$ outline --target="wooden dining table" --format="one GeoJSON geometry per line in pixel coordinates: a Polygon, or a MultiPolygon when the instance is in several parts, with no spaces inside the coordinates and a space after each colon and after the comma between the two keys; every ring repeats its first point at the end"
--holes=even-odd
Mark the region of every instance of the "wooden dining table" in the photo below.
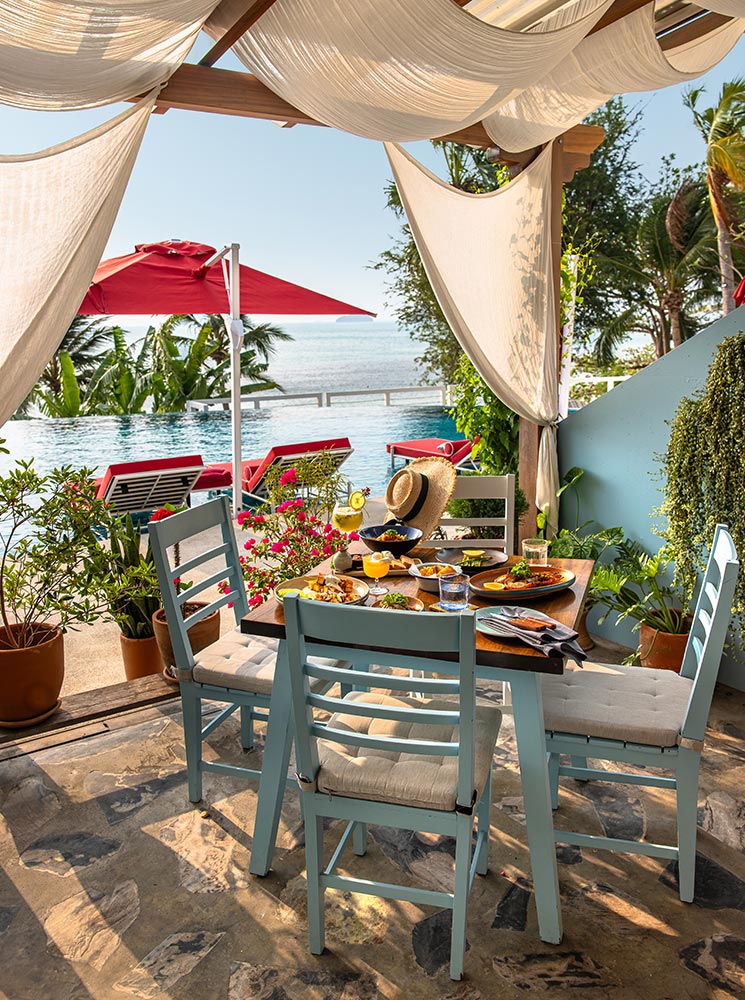
{"type": "MultiPolygon", "coordinates": [[[[483,680],[508,682],[510,687],[527,833],[540,938],[545,942],[558,944],[563,936],[554,835],[545,744],[540,675],[563,673],[564,657],[548,656],[516,640],[500,641],[477,631],[476,644],[477,676],[483,680]]],[[[285,787],[294,728],[290,699],[290,688],[284,617],[282,603],[273,597],[241,619],[241,632],[280,640],[271,699],[250,864],[251,874],[265,875],[271,866],[285,787]]],[[[537,609],[567,626],[576,627],[583,608],[593,564],[592,560],[550,559],[550,566],[572,572],[576,579],[570,588],[531,600],[514,596],[508,601],[486,600],[471,593],[471,606],[486,607],[508,603],[537,609]]],[[[423,601],[426,613],[439,600],[439,595],[421,589],[415,577],[390,575],[383,580],[388,589],[423,601]]],[[[435,550],[421,549],[410,554],[424,561],[434,561],[435,550]]],[[[329,559],[308,573],[331,572],[329,559]]],[[[508,566],[516,563],[518,557],[510,557],[508,566]]],[[[364,550],[360,542],[351,549],[364,550]]]]}

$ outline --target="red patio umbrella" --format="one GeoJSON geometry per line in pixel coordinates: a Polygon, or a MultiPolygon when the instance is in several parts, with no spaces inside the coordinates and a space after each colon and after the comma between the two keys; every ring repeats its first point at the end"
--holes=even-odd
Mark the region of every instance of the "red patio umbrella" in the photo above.
{"type": "MultiPolygon", "coordinates": [[[[214,247],[189,241],[165,241],[135,246],[135,253],[102,261],[98,267],[78,314],[128,315],[153,314],[159,315],[229,313],[231,307],[222,268],[205,264],[217,253],[214,247]]],[[[376,315],[368,311],[240,264],[240,301],[242,313],[251,314],[334,315],[343,314],[376,315]]]]}
{"type": "Polygon", "coordinates": [[[735,302],[737,306],[741,306],[745,305],[745,278],[743,278],[735,292],[734,295],[735,302]]]}
{"type": "Polygon", "coordinates": [[[238,258],[239,244],[232,244],[219,251],[208,245],[187,241],[172,240],[135,246],[135,253],[101,262],[78,313],[88,315],[200,314],[219,313],[229,315],[232,344],[231,379],[233,450],[233,508],[238,511],[241,501],[240,353],[243,333],[240,313],[264,314],[323,315],[353,314],[375,316],[371,312],[240,264],[238,258]],[[232,280],[236,273],[240,275],[240,281],[232,280]]]}

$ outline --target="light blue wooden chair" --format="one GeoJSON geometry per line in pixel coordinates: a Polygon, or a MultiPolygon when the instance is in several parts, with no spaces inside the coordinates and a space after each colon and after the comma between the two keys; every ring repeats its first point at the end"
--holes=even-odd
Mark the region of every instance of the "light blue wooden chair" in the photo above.
{"type": "Polygon", "coordinates": [[[571,669],[561,676],[543,676],[544,716],[553,808],[558,806],[558,776],[675,789],[677,800],[677,847],[555,830],[555,841],[590,848],[604,848],[678,861],[680,899],[690,903],[694,898],[698,777],[707,721],[728,626],[739,565],[735,545],[726,527],[718,524],[698,599],[680,673],[666,670],[585,663],[582,669],[571,669]],[[587,767],[587,757],[673,771],[672,777],[599,770],[587,767]],[[571,767],[560,764],[561,754],[571,756],[571,767]]]}
{"type": "Polygon", "coordinates": [[[450,974],[456,980],[462,977],[466,934],[467,902],[474,875],[487,872],[492,757],[502,715],[496,707],[475,708],[475,629],[473,615],[449,616],[322,605],[287,597],[285,607],[299,783],[304,807],[310,951],[319,955],[324,949],[324,890],[337,889],[453,909],[450,974]],[[443,892],[336,875],[342,853],[351,837],[355,854],[365,854],[367,823],[453,836],[456,840],[454,892],[443,892]],[[428,700],[375,692],[374,688],[408,693],[411,678],[371,671],[373,663],[451,675],[447,677],[425,677],[415,683],[428,700]],[[323,821],[325,817],[349,821],[327,867],[323,859],[323,821]],[[313,682],[338,679],[355,688],[340,698],[312,692],[313,682]],[[355,662],[353,670],[333,672],[308,660],[308,652],[355,662]],[[333,713],[325,725],[316,720],[315,711],[333,713]],[[472,834],[476,819],[479,832],[472,852],[472,834]],[[432,660],[409,655],[414,650],[428,654],[432,660]]]}
{"type": "MultiPolygon", "coordinates": [[[[182,700],[189,800],[196,803],[202,799],[202,774],[211,772],[255,780],[262,774],[258,770],[217,761],[204,761],[201,743],[235,711],[240,710],[241,744],[245,751],[252,749],[254,720],[267,721],[278,652],[277,640],[241,634],[240,619],[249,611],[228,498],[223,496],[149,525],[153,554],[174,653],[182,700]],[[188,629],[217,609],[230,604],[237,627],[194,656],[188,637],[188,629]],[[221,541],[177,566],[171,565],[167,551],[173,546],[211,529],[219,529],[221,541]],[[228,591],[184,620],[181,606],[222,581],[228,581],[228,591]],[[208,575],[179,595],[176,590],[174,580],[206,566],[208,575]],[[228,704],[202,728],[202,700],[228,704]]],[[[330,668],[335,665],[329,660],[325,665],[330,668]]]]}

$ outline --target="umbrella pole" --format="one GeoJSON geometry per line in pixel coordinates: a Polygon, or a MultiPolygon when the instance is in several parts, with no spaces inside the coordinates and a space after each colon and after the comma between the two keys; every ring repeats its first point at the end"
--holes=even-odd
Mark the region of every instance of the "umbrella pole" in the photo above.
{"type": "Polygon", "coordinates": [[[240,283],[239,244],[233,243],[230,249],[230,298],[231,372],[232,453],[233,477],[233,511],[235,517],[243,507],[242,486],[241,399],[241,368],[240,361],[243,342],[243,329],[240,317],[240,283]]]}

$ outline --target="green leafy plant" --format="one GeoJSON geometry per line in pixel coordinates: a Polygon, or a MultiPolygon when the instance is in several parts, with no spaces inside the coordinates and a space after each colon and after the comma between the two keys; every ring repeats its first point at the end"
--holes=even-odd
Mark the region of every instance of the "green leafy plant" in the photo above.
{"type": "Polygon", "coordinates": [[[109,538],[109,545],[99,545],[96,562],[101,593],[108,605],[108,617],[118,625],[125,637],[133,639],[143,639],[154,635],[152,617],[161,605],[160,591],[149,539],[144,553],[142,549],[142,533],[140,527],[134,523],[130,515],[120,518],[109,514],[105,522],[109,538]]]}
{"type": "Polygon", "coordinates": [[[96,498],[90,470],[63,466],[43,476],[37,472],[32,461],[20,460],[0,480],[0,618],[7,631],[4,643],[11,648],[26,648],[47,640],[50,626],[64,630],[95,621],[102,613],[95,567],[99,544],[92,529],[106,518],[105,504],[96,498]]]}
{"type": "MultiPolygon", "coordinates": [[[[664,534],[675,568],[675,582],[690,601],[700,572],[704,567],[717,523],[727,524],[739,553],[745,552],[745,465],[742,454],[745,437],[745,333],[721,341],[701,393],[681,401],[672,423],[669,443],[662,460],[664,500],[659,511],[668,519],[664,534]]],[[[745,573],[739,573],[732,610],[740,618],[745,611],[745,573]]]]}
{"type": "Polygon", "coordinates": [[[665,546],[652,556],[637,541],[627,540],[618,545],[618,556],[613,566],[598,566],[593,575],[593,589],[596,602],[608,609],[600,620],[601,624],[612,611],[617,613],[617,622],[627,619],[633,619],[635,632],[643,623],[662,632],[683,634],[689,631],[690,621],[685,595],[677,588],[663,582],[670,564],[670,552],[665,546]]]}

